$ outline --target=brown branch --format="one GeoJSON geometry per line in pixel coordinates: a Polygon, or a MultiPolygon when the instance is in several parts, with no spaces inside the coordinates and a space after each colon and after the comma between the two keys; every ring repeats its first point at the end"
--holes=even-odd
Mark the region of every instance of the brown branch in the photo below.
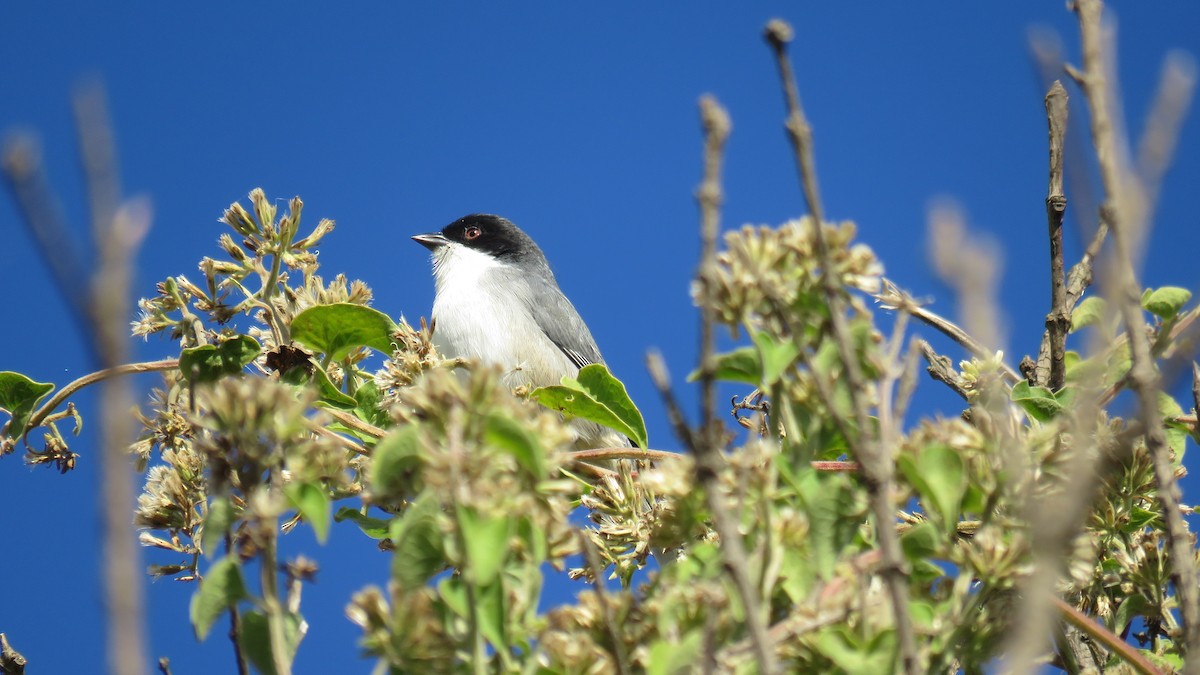
{"type": "MultiPolygon", "coordinates": [[[[687,456],[676,452],[657,450],[647,450],[625,447],[615,447],[613,448],[600,448],[567,452],[567,457],[571,460],[577,462],[592,462],[625,459],[646,460],[654,462],[671,461],[687,456]]],[[[813,469],[818,471],[833,472],[853,472],[858,470],[858,463],[850,461],[817,461],[809,462],[813,469]]]]}
{"type": "MultiPolygon", "coordinates": [[[[48,184],[35,138],[27,135],[16,135],[6,141],[3,156],[3,171],[6,182],[24,222],[37,244],[42,258],[50,268],[51,277],[63,299],[72,309],[71,315],[81,332],[86,333],[90,330],[86,297],[80,290],[89,286],[83,272],[86,268],[78,243],[79,238],[71,232],[61,208],[48,184]]],[[[95,347],[89,340],[85,342],[90,350],[95,347]]]]}
{"type": "Polygon", "coordinates": [[[1117,655],[1142,675],[1163,675],[1161,671],[1148,661],[1139,651],[1103,626],[1068,603],[1057,597],[1052,597],[1052,603],[1066,621],[1072,626],[1087,634],[1094,640],[1102,644],[1117,655]]]}
{"type": "MultiPolygon", "coordinates": [[[[991,359],[995,357],[995,351],[987,348],[976,340],[959,326],[947,319],[925,308],[915,299],[892,282],[884,279],[882,291],[874,296],[885,308],[907,313],[940,332],[963,347],[975,357],[981,359],[991,359]]],[[[1024,380],[1020,374],[1005,363],[1001,363],[1001,374],[1011,385],[1024,380]]]]}
{"type": "Polygon", "coordinates": [[[1193,425],[1195,425],[1195,419],[1200,416],[1200,363],[1193,361],[1192,366],[1193,373],[1192,392],[1194,408],[1193,425]]]}
{"type": "Polygon", "coordinates": [[[1044,100],[1048,123],[1049,149],[1049,184],[1045,202],[1048,223],[1051,263],[1051,310],[1046,319],[1046,324],[1050,361],[1048,374],[1039,371],[1038,383],[1046,385],[1053,391],[1061,390],[1065,382],[1065,348],[1066,336],[1070,328],[1070,309],[1067,304],[1062,227],[1067,201],[1063,193],[1063,145],[1068,113],[1068,96],[1060,81],[1056,80],[1044,100]]]}
{"type": "Polygon", "coordinates": [[[866,383],[851,338],[845,315],[845,303],[824,233],[824,215],[818,187],[811,131],[800,102],[797,86],[787,55],[787,45],[793,37],[792,27],[778,18],[767,23],[765,37],[775,56],[788,110],[786,126],[793,149],[803,192],[814,222],[814,241],[822,271],[822,283],[829,306],[832,332],[845,370],[858,436],[847,436],[847,442],[860,462],[860,472],[867,486],[883,563],[882,573],[891,600],[901,659],[904,672],[914,675],[920,670],[915,631],[908,613],[908,597],[907,574],[894,525],[893,463],[872,433],[865,397],[866,383]]]}
{"type": "Polygon", "coordinates": [[[20,436],[40,425],[54,410],[76,392],[90,385],[121,375],[151,372],[159,372],[178,368],[178,359],[165,359],[157,361],[118,365],[93,372],[74,380],[63,388],[31,415],[25,429],[21,431],[20,436]]]}
{"type": "MultiPolygon", "coordinates": [[[[74,102],[82,159],[99,264],[91,283],[87,317],[91,325],[91,337],[102,368],[114,369],[127,359],[128,337],[126,320],[132,309],[130,294],[135,251],[150,226],[149,204],[137,201],[119,205],[120,192],[112,133],[103,88],[94,84],[77,92],[74,102]]],[[[101,465],[103,541],[103,568],[109,669],[119,675],[137,675],[146,671],[146,643],[140,555],[129,510],[135,498],[134,478],[127,449],[135,434],[135,420],[129,413],[134,398],[128,380],[110,377],[103,382],[100,400],[103,458],[101,465]]]]}
{"type": "MultiPolygon", "coordinates": [[[[738,527],[721,493],[719,476],[724,460],[720,449],[723,430],[716,414],[715,333],[716,318],[710,291],[716,270],[716,240],[719,226],[720,206],[723,199],[720,177],[724,146],[731,129],[731,124],[727,113],[713,97],[705,96],[700,99],[700,112],[704,135],[704,175],[697,192],[701,225],[701,254],[698,275],[701,321],[700,360],[701,420],[698,430],[680,435],[694,455],[696,481],[704,490],[712,514],[714,527],[721,539],[720,549],[725,568],[744,606],[746,628],[753,642],[759,672],[770,674],[776,672],[775,658],[766,641],[766,619],[758,591],[749,577],[747,557],[738,527]]],[[[676,408],[665,366],[660,356],[652,355],[647,359],[652,378],[669,408],[676,408]]],[[[677,410],[673,417],[678,429],[684,417],[677,410]]]]}
{"type": "Polygon", "coordinates": [[[1183,623],[1184,673],[1200,673],[1200,578],[1197,574],[1194,549],[1180,507],[1180,495],[1162,422],[1157,411],[1159,381],[1140,303],[1140,285],[1135,275],[1133,254],[1146,227],[1143,196],[1127,167],[1122,166],[1119,144],[1114,123],[1116,84],[1104,51],[1105,41],[1101,0],[1076,0],[1072,5],[1080,25],[1084,69],[1078,75],[1091,112],[1091,131],[1099,162],[1100,172],[1112,218],[1115,282],[1113,294],[1130,340],[1132,366],[1129,374],[1131,387],[1137,397],[1146,446],[1151,458],[1158,487],[1157,494],[1165,523],[1172,570],[1183,623]]]}
{"type": "Polygon", "coordinates": [[[1152,217],[1163,178],[1177,148],[1180,133],[1194,94],[1197,76],[1195,61],[1191,55],[1180,51],[1171,51],[1164,61],[1154,101],[1150,108],[1138,146],[1137,157],[1137,170],[1144,193],[1145,218],[1148,222],[1152,217]]]}
{"type": "Polygon", "coordinates": [[[327,408],[325,412],[350,428],[377,439],[385,436],[387,431],[371,424],[347,412],[332,408],[327,408]]]}

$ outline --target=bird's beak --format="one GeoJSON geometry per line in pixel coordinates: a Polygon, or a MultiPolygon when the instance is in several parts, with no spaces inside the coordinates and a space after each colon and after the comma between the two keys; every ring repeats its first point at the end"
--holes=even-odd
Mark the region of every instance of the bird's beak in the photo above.
{"type": "Polygon", "coordinates": [[[443,246],[449,244],[449,240],[440,233],[434,233],[420,234],[412,237],[412,239],[432,251],[436,251],[443,246]]]}

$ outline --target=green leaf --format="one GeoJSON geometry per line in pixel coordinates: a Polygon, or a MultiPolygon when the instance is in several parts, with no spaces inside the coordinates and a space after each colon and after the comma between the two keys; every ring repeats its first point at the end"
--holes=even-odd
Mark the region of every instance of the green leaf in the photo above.
{"type": "Polygon", "coordinates": [[[1141,302],[1143,308],[1162,319],[1170,319],[1176,316],[1180,310],[1191,298],[1191,292],[1184,288],[1167,286],[1152,290],[1147,290],[1143,295],[1141,302]]]}
{"type": "Polygon", "coordinates": [[[331,380],[326,370],[314,361],[314,367],[312,381],[318,386],[318,396],[320,401],[332,407],[344,410],[354,409],[358,404],[357,400],[341,391],[331,380]]]}
{"type": "MultiPolygon", "coordinates": [[[[275,663],[272,654],[269,623],[270,619],[261,611],[256,610],[243,613],[239,627],[238,641],[247,657],[258,672],[264,675],[276,675],[275,663]]],[[[293,662],[300,642],[306,632],[307,626],[299,615],[287,612],[283,616],[284,628],[284,639],[287,652],[283,659],[289,664],[293,662]]]]}
{"type": "Polygon", "coordinates": [[[378,495],[403,498],[416,494],[422,465],[421,450],[416,425],[409,425],[392,432],[379,441],[372,452],[372,460],[369,473],[369,482],[372,492],[378,495]]]}
{"type": "Polygon", "coordinates": [[[325,354],[330,360],[339,361],[359,346],[367,346],[387,354],[392,352],[392,335],[397,327],[388,316],[374,309],[362,305],[347,303],[337,303],[310,307],[296,316],[291,324],[292,338],[312,349],[325,354]]]}
{"type": "Polygon", "coordinates": [[[512,522],[507,517],[494,517],[479,513],[476,509],[464,506],[457,509],[458,521],[465,547],[467,557],[466,572],[477,587],[486,587],[494,582],[508,555],[508,542],[512,528],[512,522]]]}
{"type": "Polygon", "coordinates": [[[1174,464],[1177,466],[1181,464],[1186,447],[1186,440],[1191,430],[1190,426],[1177,421],[1184,413],[1178,402],[1172,397],[1164,392],[1158,392],[1157,406],[1159,414],[1164,421],[1166,441],[1174,453],[1174,464]]]}
{"type": "MultiPolygon", "coordinates": [[[[757,386],[762,378],[762,368],[758,351],[753,347],[746,346],[730,352],[715,355],[714,377],[718,380],[744,383],[757,386]]],[[[698,380],[701,371],[697,369],[688,375],[687,381],[692,382],[698,380]]]]}
{"type": "Polygon", "coordinates": [[[923,633],[936,633],[936,626],[939,612],[933,603],[920,600],[911,600],[908,605],[909,609],[908,613],[916,627],[923,633]]]}
{"type": "Polygon", "coordinates": [[[194,383],[214,382],[224,376],[239,373],[261,353],[262,347],[255,339],[246,335],[239,336],[213,345],[204,345],[192,348],[184,349],[180,352],[179,365],[180,371],[185,378],[194,383]]]}
{"type": "Polygon", "coordinates": [[[760,332],[752,336],[761,359],[762,385],[769,387],[777,382],[796,359],[800,352],[795,342],[791,340],[778,341],[766,332],[760,332]]]}
{"type": "Polygon", "coordinates": [[[388,414],[380,408],[381,394],[377,386],[373,380],[365,380],[356,390],[353,397],[356,402],[355,411],[358,417],[378,427],[385,428],[391,425],[391,420],[388,414]]]}
{"type": "Polygon", "coordinates": [[[223,557],[210,566],[199,586],[192,596],[189,609],[190,620],[197,638],[202,641],[206,638],[214,623],[221,614],[241,600],[248,597],[237,559],[233,557],[223,557]]]}
{"type": "Polygon", "coordinates": [[[234,509],[231,502],[228,498],[216,498],[209,506],[209,510],[204,522],[201,540],[201,545],[206,557],[211,558],[225,537],[235,519],[234,509]]]}
{"type": "Polygon", "coordinates": [[[326,542],[330,526],[331,507],[327,492],[318,484],[306,483],[292,483],[284,486],[284,492],[291,504],[313,528],[317,541],[322,544],[326,542]]]}
{"type": "Polygon", "coordinates": [[[1133,593],[1125,596],[1118,606],[1113,616],[1111,629],[1116,635],[1121,635],[1131,620],[1142,613],[1149,608],[1149,604],[1144,596],[1137,593],[1133,593]]]}
{"type": "Polygon", "coordinates": [[[595,422],[621,433],[632,440],[640,448],[649,448],[644,419],[629,397],[624,385],[611,374],[605,366],[598,364],[591,364],[582,368],[576,378],[563,377],[562,385],[538,388],[530,396],[544,406],[572,416],[595,422]]]}
{"type": "Polygon", "coordinates": [[[807,512],[810,531],[806,541],[811,550],[811,559],[815,573],[822,579],[828,579],[832,577],[842,552],[855,538],[858,528],[857,522],[846,514],[856,513],[857,507],[855,492],[849,487],[846,476],[819,472],[806,468],[798,472],[795,483],[797,494],[807,512]]]}
{"type": "Polygon", "coordinates": [[[462,618],[470,619],[470,604],[468,598],[467,588],[461,577],[452,575],[443,579],[437,586],[438,593],[444,603],[453,613],[462,618]]]}
{"type": "Polygon", "coordinates": [[[8,427],[8,437],[15,439],[22,434],[35,407],[55,386],[50,383],[39,383],[19,373],[4,370],[0,375],[0,406],[10,414],[12,419],[8,427]]]}
{"type": "Polygon", "coordinates": [[[1072,321],[1071,332],[1074,332],[1084,327],[1096,324],[1105,317],[1107,310],[1106,300],[1097,296],[1089,296],[1081,301],[1072,312],[1071,323],[1072,321]]]}
{"type": "Polygon", "coordinates": [[[1014,385],[1010,395],[1012,401],[1020,406],[1031,418],[1041,422],[1048,422],[1062,411],[1063,406],[1049,389],[1039,386],[1035,387],[1030,385],[1025,380],[1014,385]]]}
{"type": "Polygon", "coordinates": [[[496,650],[509,651],[507,624],[508,608],[505,597],[504,584],[497,580],[493,583],[480,586],[476,592],[475,614],[480,631],[496,650]]]}
{"type": "Polygon", "coordinates": [[[386,538],[389,533],[390,521],[368,516],[355,509],[348,507],[341,507],[332,518],[336,522],[342,522],[348,520],[356,524],[365,535],[377,540],[386,538]]]}
{"type": "Polygon", "coordinates": [[[511,454],[522,468],[529,472],[535,480],[545,479],[544,453],[536,436],[510,417],[496,413],[488,414],[485,432],[486,442],[511,454]]]}
{"type": "Polygon", "coordinates": [[[689,630],[680,640],[671,640],[659,639],[651,643],[649,650],[649,659],[646,665],[646,675],[676,675],[680,673],[692,672],[693,667],[699,660],[703,637],[703,631],[699,629],[689,630]]]}
{"type": "Polygon", "coordinates": [[[941,518],[944,530],[951,535],[955,532],[960,513],[962,500],[967,488],[967,478],[962,458],[955,450],[945,445],[935,444],[922,448],[915,462],[908,457],[902,457],[898,465],[911,485],[920,493],[923,506],[929,511],[938,514],[941,518]]]}
{"type": "Polygon", "coordinates": [[[894,672],[897,651],[894,631],[881,631],[868,641],[863,641],[845,628],[831,628],[818,634],[816,644],[818,651],[833,661],[836,666],[850,675],[875,675],[879,673],[894,672]]]}
{"type": "Polygon", "coordinates": [[[905,556],[910,562],[933,557],[941,552],[942,535],[930,521],[923,521],[916,524],[903,534],[900,539],[901,546],[905,556]]]}
{"type": "Polygon", "coordinates": [[[448,566],[443,547],[443,534],[437,520],[440,510],[438,502],[425,494],[411,505],[402,516],[395,518],[390,527],[390,537],[395,547],[392,568],[392,578],[405,590],[413,590],[421,587],[436,573],[448,566]]]}

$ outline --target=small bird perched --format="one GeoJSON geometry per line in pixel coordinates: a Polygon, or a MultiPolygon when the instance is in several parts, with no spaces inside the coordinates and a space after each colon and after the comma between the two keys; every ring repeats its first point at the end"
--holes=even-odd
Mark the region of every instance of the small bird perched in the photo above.
{"type": "MultiPolygon", "coordinates": [[[[564,376],[575,376],[584,365],[605,363],[587,326],[560,289],[542,251],[528,235],[507,219],[491,214],[471,214],[451,223],[441,231],[411,237],[432,252],[435,290],[432,320],[434,345],[444,355],[502,367],[507,385],[538,387],[559,384],[564,376]]],[[[590,422],[577,420],[573,425],[579,435],[575,446],[579,449],[626,446],[629,442],[617,433],[590,422]]]]}

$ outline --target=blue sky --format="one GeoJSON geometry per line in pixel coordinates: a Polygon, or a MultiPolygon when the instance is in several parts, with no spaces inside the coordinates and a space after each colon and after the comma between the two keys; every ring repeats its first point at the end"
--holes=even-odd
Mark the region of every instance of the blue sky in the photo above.
{"type": "MultiPolygon", "coordinates": [[[[698,249],[693,191],[701,174],[696,98],[711,92],[727,106],[735,124],[727,156],[725,226],[781,222],[804,211],[782,125],[783,108],[773,63],[759,33],[767,19],[782,15],[797,29],[792,57],[816,140],[816,156],[828,217],[857,221],[861,238],[880,253],[890,278],[955,317],[953,299],[928,268],[925,220],[930,200],[948,195],[964,206],[973,228],[994,239],[1005,261],[1001,290],[1011,362],[1036,349],[1049,299],[1044,210],[1046,150],[1042,87],[1028,56],[1026,31],[1037,24],[1058,32],[1071,59],[1077,60],[1076,30],[1062,3],[689,3],[649,7],[646,3],[530,5],[446,3],[328,6],[306,3],[105,4],[0,2],[0,129],[38,132],[51,181],[82,233],[84,195],[78,177],[69,99],[74,85],[98,76],[108,88],[126,194],[150,197],[156,217],[139,259],[139,296],[168,274],[192,274],[200,257],[214,254],[222,209],[257,186],[279,200],[301,195],[309,225],[326,216],[339,224],[320,249],[323,272],[361,278],[375,289],[377,309],[413,320],[428,313],[433,293],[426,252],[408,239],[474,211],[499,212],[523,226],[543,247],[564,289],[589,324],[608,362],[647,413],[654,447],[677,449],[641,363],[648,347],[660,348],[679,381],[696,361],[695,315],[686,292],[698,249]]],[[[96,447],[85,433],[78,469],[67,476],[23,467],[17,455],[0,460],[1,628],[41,672],[91,672],[103,659],[98,567],[96,447]]],[[[8,196],[0,197],[0,267],[8,306],[6,330],[0,332],[0,368],[63,384],[90,370],[82,342],[8,196]]],[[[341,614],[353,590],[385,580],[388,559],[348,528],[338,527],[324,549],[301,531],[288,545],[319,560],[319,582],[304,593],[311,632],[299,652],[297,673],[367,672],[371,664],[355,659],[357,631],[341,614]]],[[[1162,59],[1171,47],[1200,54],[1200,4],[1118,2],[1120,67],[1130,126],[1140,131],[1162,59]]],[[[1146,284],[1200,287],[1195,260],[1200,238],[1193,195],[1200,180],[1200,115],[1186,120],[1175,165],[1167,177],[1145,272],[1146,284]]],[[[181,672],[227,672],[233,660],[219,629],[204,645],[195,644],[185,616],[191,587],[164,581],[148,586],[152,656],[169,656],[181,672]]],[[[915,413],[958,412],[956,399],[923,380],[915,413]]],[[[171,346],[155,339],[137,346],[139,358],[163,358],[171,346]]],[[[1079,91],[1071,87],[1074,126],[1084,124],[1079,91]]],[[[551,579],[555,599],[569,597],[575,586],[551,579]]],[[[1066,246],[1072,260],[1082,248],[1074,228],[1066,246]]],[[[95,404],[86,394],[78,399],[85,417],[95,404]]]]}

